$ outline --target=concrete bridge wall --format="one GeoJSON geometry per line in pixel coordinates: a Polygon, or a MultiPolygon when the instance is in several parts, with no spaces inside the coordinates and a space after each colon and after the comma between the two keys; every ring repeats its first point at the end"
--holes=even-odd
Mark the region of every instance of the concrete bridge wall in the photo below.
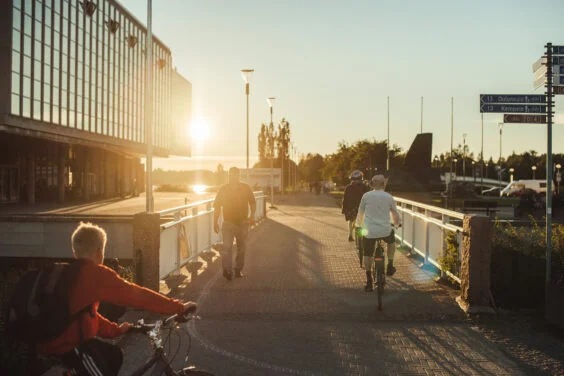
{"type": "Polygon", "coordinates": [[[70,237],[80,221],[91,221],[105,229],[108,235],[108,240],[106,248],[106,258],[133,259],[133,231],[132,220],[130,216],[118,217],[81,219],[69,217],[41,217],[35,216],[31,218],[0,218],[0,257],[50,258],[73,258],[70,237]]]}

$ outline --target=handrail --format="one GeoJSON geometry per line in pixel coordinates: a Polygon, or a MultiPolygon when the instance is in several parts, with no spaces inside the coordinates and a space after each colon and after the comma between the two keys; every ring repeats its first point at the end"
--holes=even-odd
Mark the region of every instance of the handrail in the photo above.
{"type": "MultiPolygon", "coordinates": [[[[160,216],[186,210],[196,207],[208,204],[209,203],[214,201],[216,199],[209,199],[205,200],[199,201],[193,203],[182,205],[175,207],[155,212],[159,214],[162,215],[160,216]]],[[[259,198],[266,197],[263,192],[261,191],[254,191],[255,198],[259,198]],[[258,196],[256,195],[260,193],[264,195],[262,196],[258,196]]]]}
{"type": "Polygon", "coordinates": [[[464,219],[464,214],[454,211],[427,204],[423,204],[418,202],[398,197],[394,197],[395,201],[409,205],[428,210],[432,211],[439,214],[447,215],[447,216],[459,219],[464,219]]]}

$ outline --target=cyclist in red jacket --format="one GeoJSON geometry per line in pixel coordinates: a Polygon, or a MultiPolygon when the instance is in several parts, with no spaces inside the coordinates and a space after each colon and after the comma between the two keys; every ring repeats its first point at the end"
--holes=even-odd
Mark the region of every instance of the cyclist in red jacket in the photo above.
{"type": "Polygon", "coordinates": [[[98,338],[113,338],[124,334],[130,327],[130,323],[115,324],[96,312],[101,301],[142,309],[156,313],[169,315],[195,311],[197,304],[193,302],[182,303],[177,300],[171,299],[153,291],[122,279],[114,270],[102,265],[107,237],[106,232],[96,225],[81,222],[72,235],[72,249],[77,262],[81,264],[79,273],[69,292],[69,308],[73,321],[59,337],[36,346],[38,354],[59,356],[65,364],[75,369],[81,375],[106,376],[117,375],[122,364],[123,358],[122,351],[119,347],[98,338]]]}

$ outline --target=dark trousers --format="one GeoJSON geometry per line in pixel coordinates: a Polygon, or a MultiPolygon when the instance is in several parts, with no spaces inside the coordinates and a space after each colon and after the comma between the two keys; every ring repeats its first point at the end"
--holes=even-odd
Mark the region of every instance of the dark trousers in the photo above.
{"type": "Polygon", "coordinates": [[[246,222],[238,224],[234,224],[224,220],[222,227],[223,245],[224,243],[222,258],[222,265],[224,270],[231,272],[233,265],[233,240],[236,239],[237,249],[237,253],[235,259],[235,269],[240,271],[243,270],[248,239],[249,229],[249,224],[246,222]]]}
{"type": "Polygon", "coordinates": [[[122,350],[118,347],[109,343],[96,338],[91,338],[71,351],[63,355],[62,359],[66,366],[73,368],[77,372],[79,376],[117,376],[123,362],[123,355],[122,350]]]}

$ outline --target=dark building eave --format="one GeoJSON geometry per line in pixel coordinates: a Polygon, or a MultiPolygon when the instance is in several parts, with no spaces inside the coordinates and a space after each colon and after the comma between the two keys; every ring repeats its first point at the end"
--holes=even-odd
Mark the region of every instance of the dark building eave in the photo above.
{"type": "MultiPolygon", "coordinates": [[[[144,157],[146,154],[146,144],[118,139],[104,135],[96,134],[90,132],[47,123],[11,115],[0,115],[0,133],[7,133],[21,136],[37,138],[66,144],[77,145],[81,145],[98,148],[102,148],[111,151],[122,154],[126,154],[137,157],[144,157]]],[[[157,157],[169,157],[168,150],[157,146],[153,146],[153,155],[157,157]]]]}

